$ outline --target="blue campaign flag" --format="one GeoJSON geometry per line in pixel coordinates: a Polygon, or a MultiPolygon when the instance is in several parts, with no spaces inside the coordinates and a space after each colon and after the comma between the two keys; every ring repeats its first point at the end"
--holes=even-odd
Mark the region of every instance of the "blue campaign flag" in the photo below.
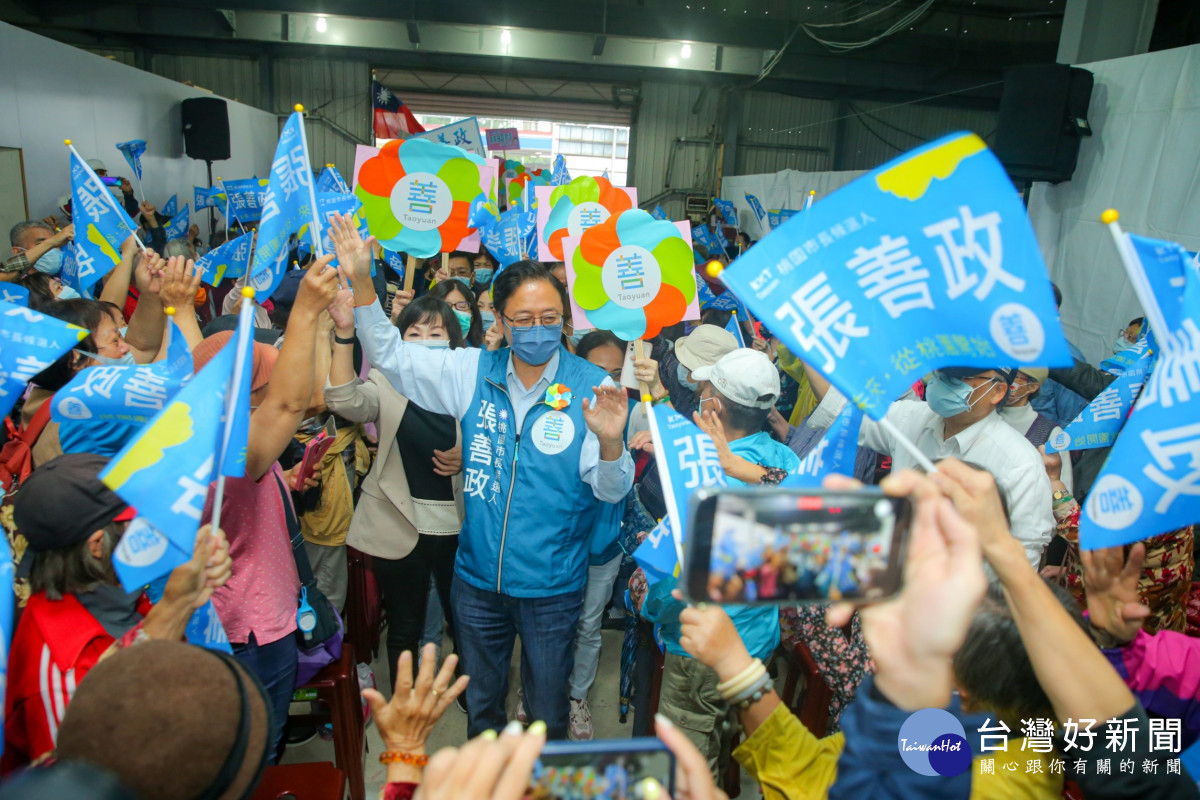
{"type": "Polygon", "coordinates": [[[29,290],[22,286],[9,282],[0,283],[0,302],[8,303],[21,306],[28,307],[29,303],[29,290]]]}
{"type": "Polygon", "coordinates": [[[70,157],[72,213],[75,230],[74,243],[75,268],[71,276],[63,275],[64,282],[82,294],[119,263],[121,246],[126,239],[135,233],[136,225],[92,170],[72,148],[70,157]]]}
{"type": "Polygon", "coordinates": [[[760,235],[765,236],[769,231],[768,217],[766,211],[757,197],[745,191],[744,196],[752,211],[758,224],[760,231],[760,235]]]}
{"type": "Polygon", "coordinates": [[[80,371],[54,395],[51,417],[54,421],[91,420],[139,425],[146,423],[162,410],[192,376],[193,361],[185,338],[172,320],[170,328],[167,358],[152,364],[134,366],[110,365],[90,367],[80,371]]]}
{"type": "MultiPolygon", "coordinates": [[[[255,177],[246,179],[223,181],[222,183],[227,200],[227,216],[246,222],[259,220],[264,211],[266,190],[270,182],[255,177]]],[[[303,166],[309,170],[309,177],[311,181],[311,171],[306,160],[303,166]]],[[[278,149],[276,155],[276,163],[280,155],[278,149]]],[[[289,125],[285,124],[284,133],[286,133],[289,125]]]]}
{"type": "MultiPolygon", "coordinates": [[[[333,253],[334,249],[330,219],[335,214],[349,214],[354,215],[357,228],[365,241],[369,233],[366,221],[361,214],[357,213],[362,206],[362,202],[356,195],[331,192],[321,192],[316,195],[317,201],[318,215],[321,221],[322,245],[325,254],[333,253]]],[[[301,225],[298,232],[299,252],[306,254],[312,251],[311,218],[301,225]]]]}
{"type": "Polygon", "coordinates": [[[555,158],[549,184],[553,186],[565,185],[571,183],[571,178],[566,166],[565,158],[562,154],[558,154],[555,158]]]}
{"type": "Polygon", "coordinates": [[[1138,363],[1151,346],[1150,336],[1148,326],[1144,326],[1142,332],[1134,346],[1121,351],[1104,360],[1100,364],[1100,369],[1114,375],[1120,375],[1138,363]]]}
{"type": "MultiPolygon", "coordinates": [[[[258,294],[260,302],[268,298],[279,285],[287,266],[289,237],[313,216],[313,181],[308,154],[304,145],[302,115],[295,111],[283,127],[272,164],[271,173],[262,205],[261,219],[251,271],[251,284],[258,294]]],[[[234,198],[232,186],[227,181],[226,189],[234,198]]],[[[237,209],[240,220],[242,210],[237,209]]]]}
{"type": "Polygon", "coordinates": [[[822,438],[801,462],[797,470],[787,476],[780,485],[786,487],[804,488],[819,487],[823,478],[831,473],[853,476],[858,444],[858,435],[863,416],[861,411],[852,403],[846,403],[838,416],[822,438]]]}
{"type": "Polygon", "coordinates": [[[403,254],[391,251],[384,248],[382,250],[384,260],[402,282],[403,281],[406,265],[405,259],[403,254]]]}
{"type": "Polygon", "coordinates": [[[100,479],[183,551],[190,553],[193,549],[210,483],[216,478],[227,394],[230,390],[237,349],[232,339],[192,379],[157,416],[113,458],[100,474],[100,479]]]}
{"type": "Polygon", "coordinates": [[[252,383],[253,349],[253,306],[244,302],[239,312],[239,322],[233,338],[237,348],[230,386],[230,391],[226,398],[225,415],[219,440],[218,457],[218,469],[220,474],[231,477],[244,477],[248,445],[250,417],[250,399],[252,383]]]}
{"type": "Polygon", "coordinates": [[[139,181],[142,179],[141,155],[147,150],[147,145],[145,141],[136,139],[116,144],[115,146],[122,154],[139,181]]]}
{"type": "Polygon", "coordinates": [[[960,132],[919,148],[855,180],[781,226],[722,273],[722,279],[793,353],[812,365],[871,417],[882,420],[892,400],[906,391],[915,378],[944,366],[1044,365],[1054,367],[1074,364],[1056,314],[1049,278],[1021,200],[999,162],[976,135],[960,132]]]}
{"type": "Polygon", "coordinates": [[[721,250],[726,254],[729,253],[731,245],[724,233],[723,226],[717,225],[713,232],[713,240],[717,246],[721,250]]]}
{"type": "Polygon", "coordinates": [[[697,295],[699,307],[703,310],[711,306],[717,298],[712,291],[707,282],[699,274],[695,274],[695,278],[697,289],[697,295]]]}
{"type": "MultiPolygon", "coordinates": [[[[1163,350],[1153,371],[1148,375],[1133,410],[1085,501],[1080,522],[1080,544],[1084,550],[1132,543],[1200,521],[1200,391],[1200,283],[1200,272],[1186,270],[1183,297],[1177,316],[1178,328],[1156,333],[1163,350]]],[[[1174,296],[1154,295],[1161,306],[1174,305],[1174,296]]]]}
{"type": "Polygon", "coordinates": [[[136,591],[165,575],[175,568],[189,561],[192,555],[191,551],[185,551],[172,542],[143,517],[139,516],[132,520],[113,551],[112,564],[123,589],[128,592],[136,591]]]}
{"type": "Polygon", "coordinates": [[[190,213],[188,205],[185,203],[181,212],[174,215],[164,229],[165,236],[168,241],[178,238],[186,238],[190,227],[190,213]]]}
{"type": "Polygon", "coordinates": [[[227,197],[219,186],[209,187],[200,187],[198,186],[194,188],[194,199],[193,206],[198,210],[209,207],[220,208],[226,203],[227,197]]]}
{"type": "MultiPolygon", "coordinates": [[[[176,216],[178,212],[178,198],[177,194],[173,194],[160,211],[163,216],[171,218],[176,216]]],[[[197,205],[198,209],[201,206],[197,205]]]]}
{"type": "Polygon", "coordinates": [[[668,216],[660,204],[657,204],[651,212],[651,216],[658,220],[663,221],[668,220],[668,216]]]}
{"type": "Polygon", "coordinates": [[[0,302],[0,380],[5,381],[3,392],[14,391],[19,394],[23,385],[88,336],[88,330],[8,302],[0,302]]]}
{"type": "MultiPolygon", "coordinates": [[[[220,620],[211,599],[194,611],[185,629],[185,637],[189,644],[232,654],[232,648],[223,625],[220,620]]],[[[155,603],[159,602],[163,595],[169,575],[164,575],[152,583],[147,588],[147,594],[150,600],[155,603]]]]}
{"type": "Polygon", "coordinates": [[[713,198],[713,202],[723,219],[724,223],[737,228],[739,227],[738,217],[736,209],[732,201],[725,200],[718,198],[713,198]]]}
{"type": "Polygon", "coordinates": [[[1155,356],[1144,346],[1137,362],[1119,376],[1086,406],[1075,419],[1061,431],[1046,442],[1045,447],[1047,453],[1108,447],[1114,443],[1140,391],[1155,356]]]}
{"type": "Polygon", "coordinates": [[[252,247],[255,233],[251,232],[228,241],[207,253],[196,262],[196,266],[202,270],[201,281],[215,288],[224,278],[239,278],[245,274],[249,266],[252,247]]]}
{"type": "Polygon", "coordinates": [[[321,172],[316,183],[316,192],[328,192],[342,194],[349,194],[351,191],[335,166],[328,164],[321,172]]]}
{"type": "Polygon", "coordinates": [[[739,348],[743,348],[747,346],[744,337],[737,315],[735,311],[731,316],[724,329],[732,334],[736,340],[739,348]]]}
{"type": "Polygon", "coordinates": [[[500,214],[498,218],[484,220],[483,225],[479,228],[482,243],[497,260],[501,269],[523,259],[538,259],[538,251],[536,225],[536,209],[525,210],[517,205],[500,214]]]}
{"type": "Polygon", "coordinates": [[[801,212],[791,209],[768,210],[768,221],[770,230],[773,230],[796,214],[801,212]]]}
{"type": "MultiPolygon", "coordinates": [[[[0,593],[0,703],[4,702],[4,690],[7,685],[7,666],[13,632],[15,592],[10,590],[15,576],[14,563],[7,535],[0,536],[0,586],[5,587],[6,591],[0,593]]],[[[0,754],[4,745],[0,740],[0,754]]]]}
{"type": "Polygon", "coordinates": [[[662,519],[635,550],[632,556],[636,564],[642,569],[648,584],[652,585],[665,578],[678,577],[679,568],[670,518],[669,516],[662,519]]]}
{"type": "Polygon", "coordinates": [[[693,241],[702,244],[710,255],[714,255],[713,251],[714,247],[714,241],[711,233],[707,226],[702,224],[693,228],[691,232],[693,241]]]}
{"type": "Polygon", "coordinates": [[[1161,309],[1165,323],[1172,331],[1177,330],[1182,323],[1184,286],[1187,273],[1197,271],[1195,257],[1177,243],[1131,234],[1127,235],[1140,261],[1143,273],[1161,309]]]}
{"type": "MultiPolygon", "coordinates": [[[[720,463],[717,449],[711,438],[694,424],[672,409],[664,406],[647,407],[647,412],[665,504],[680,546],[686,537],[690,496],[695,490],[704,487],[725,487],[725,475],[720,463]]],[[[677,556],[682,553],[677,549],[677,556]]]]}

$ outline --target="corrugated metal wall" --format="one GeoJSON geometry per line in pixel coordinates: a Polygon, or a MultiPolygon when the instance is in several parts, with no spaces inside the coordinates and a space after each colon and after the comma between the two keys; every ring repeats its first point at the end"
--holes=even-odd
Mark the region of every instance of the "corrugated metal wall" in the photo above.
{"type": "Polygon", "coordinates": [[[744,95],[741,127],[739,132],[736,174],[759,174],[788,169],[803,171],[822,171],[832,169],[836,129],[834,125],[821,122],[835,116],[835,103],[825,100],[801,98],[764,92],[749,92],[744,95]]]}
{"type": "MultiPolygon", "coordinates": [[[[696,188],[710,190],[714,184],[720,153],[720,145],[677,143],[678,138],[711,140],[715,129],[718,140],[721,133],[720,92],[692,85],[643,82],[641,89],[641,103],[633,131],[635,159],[629,183],[638,187],[640,201],[647,200],[668,188],[683,189],[696,188]]],[[[685,218],[682,198],[675,197],[663,205],[668,215],[675,219],[685,218]]]]}
{"type": "Polygon", "coordinates": [[[178,55],[168,54],[154,54],[150,60],[151,71],[161,76],[207,90],[219,96],[262,108],[262,93],[260,85],[258,62],[250,58],[178,55]]]}
{"type": "Polygon", "coordinates": [[[914,104],[895,107],[876,102],[858,102],[850,105],[848,113],[857,115],[845,121],[840,168],[849,170],[871,169],[910,149],[944,134],[960,130],[971,130],[992,144],[998,117],[997,112],[914,104]]]}

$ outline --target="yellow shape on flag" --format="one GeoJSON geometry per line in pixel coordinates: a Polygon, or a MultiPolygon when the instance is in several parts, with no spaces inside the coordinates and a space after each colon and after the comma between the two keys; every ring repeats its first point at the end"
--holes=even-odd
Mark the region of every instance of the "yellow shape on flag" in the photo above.
{"type": "Polygon", "coordinates": [[[136,472],[152,467],[164,459],[165,450],[187,442],[193,435],[193,424],[188,403],[176,402],[167,407],[161,415],[121,460],[112,464],[112,470],[102,480],[112,490],[120,489],[136,472]]]}
{"type": "Polygon", "coordinates": [[[105,256],[109,258],[114,265],[120,261],[120,257],[109,242],[103,236],[94,223],[88,223],[87,236],[88,240],[99,247],[105,256]]]}
{"type": "Polygon", "coordinates": [[[963,160],[987,149],[982,139],[973,133],[969,133],[928,151],[916,155],[877,175],[876,182],[880,189],[901,198],[915,201],[924,195],[934,179],[945,180],[953,174],[963,160]]]}

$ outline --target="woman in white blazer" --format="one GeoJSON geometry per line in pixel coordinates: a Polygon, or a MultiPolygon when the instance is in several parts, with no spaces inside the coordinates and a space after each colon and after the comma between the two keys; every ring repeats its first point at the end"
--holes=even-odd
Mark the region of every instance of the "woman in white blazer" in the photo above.
{"type": "MultiPolygon", "coordinates": [[[[381,374],[371,369],[365,383],[357,376],[353,362],[354,338],[343,336],[345,329],[340,327],[334,341],[330,376],[323,395],[329,409],[351,421],[376,424],[379,445],[376,460],[363,482],[346,543],[371,556],[388,619],[387,648],[393,686],[399,656],[405,649],[417,654],[425,619],[430,577],[434,577],[443,609],[450,609],[449,595],[457,546],[464,513],[461,472],[461,431],[454,417],[428,412],[397,392],[381,374]]],[[[444,301],[425,296],[409,304],[395,320],[404,340],[429,346],[457,348],[466,346],[457,317],[444,301]]],[[[347,316],[353,326],[352,309],[347,316]]]]}

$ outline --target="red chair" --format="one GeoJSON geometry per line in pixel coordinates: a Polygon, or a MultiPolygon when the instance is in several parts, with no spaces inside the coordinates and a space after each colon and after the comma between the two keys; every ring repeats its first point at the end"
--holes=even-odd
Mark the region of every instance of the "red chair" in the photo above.
{"type": "Polygon", "coordinates": [[[250,800],[342,800],[345,784],[345,774],[328,762],[309,763],[268,766],[250,800]]]}
{"type": "Polygon", "coordinates": [[[327,711],[291,716],[297,723],[322,725],[328,722],[332,724],[336,766],[349,782],[350,800],[365,800],[363,756],[366,743],[364,722],[353,645],[344,640],[340,659],[325,668],[301,689],[316,690],[316,701],[324,705],[327,711]]]}
{"type": "Polygon", "coordinates": [[[379,650],[380,635],[383,624],[381,597],[371,564],[371,557],[351,547],[347,547],[348,587],[344,614],[345,626],[345,640],[352,644],[355,652],[364,663],[372,663],[379,650]]]}
{"type": "Polygon", "coordinates": [[[785,654],[787,669],[782,699],[792,712],[815,737],[822,737],[826,733],[829,715],[829,708],[832,692],[820,673],[809,649],[803,642],[797,642],[790,653],[785,654]],[[803,680],[802,698],[797,698],[799,680],[802,676],[803,680]]]}

